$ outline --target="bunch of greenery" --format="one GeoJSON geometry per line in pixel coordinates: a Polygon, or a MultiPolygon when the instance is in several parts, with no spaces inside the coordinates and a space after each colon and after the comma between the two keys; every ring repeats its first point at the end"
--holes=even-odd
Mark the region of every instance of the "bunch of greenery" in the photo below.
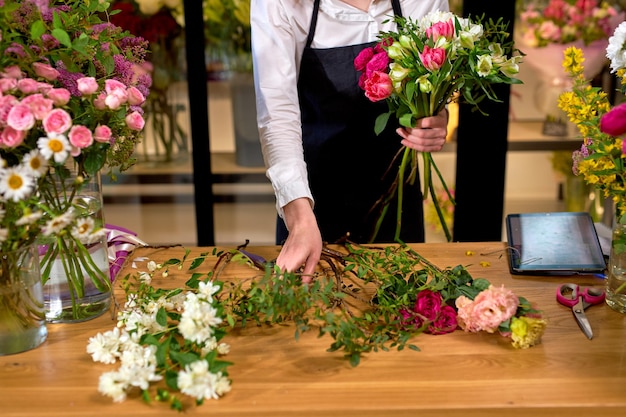
{"type": "MultiPolygon", "coordinates": [[[[419,350],[411,339],[422,332],[437,334],[453,332],[459,327],[472,332],[481,331],[498,332],[511,339],[514,347],[523,348],[539,343],[546,323],[526,299],[506,293],[514,299],[511,315],[489,328],[475,326],[467,314],[458,326],[456,301],[465,300],[459,311],[492,290],[505,295],[506,289],[495,289],[485,278],[474,279],[464,266],[441,269],[407,246],[366,247],[347,242],[340,250],[324,248],[319,272],[311,283],[303,285],[299,273],[283,273],[274,264],[246,251],[245,246],[230,250],[214,249],[191,258],[188,250],[181,259],[173,258],[160,265],[148,263],[148,270],[128,275],[122,280],[127,296],[127,304],[119,315],[117,329],[92,338],[88,349],[97,361],[112,363],[118,358],[127,358],[124,349],[137,350],[139,345],[147,349],[144,367],[122,365],[121,370],[103,375],[99,390],[119,401],[126,399],[126,391],[138,388],[144,391],[143,398],[166,401],[179,410],[182,404],[175,391],[195,396],[197,402],[222,396],[230,389],[226,369],[230,364],[219,357],[228,351],[220,341],[230,329],[251,324],[262,326],[289,323],[294,326],[296,340],[304,332],[317,330],[320,336],[331,336],[330,352],[340,351],[352,366],[357,366],[365,353],[408,349],[419,350]],[[151,284],[155,275],[169,276],[171,268],[191,274],[184,287],[172,290],[154,289],[151,284]],[[200,297],[208,292],[210,296],[204,302],[210,313],[196,316],[193,329],[182,317],[198,307],[182,303],[181,298],[200,297]],[[222,279],[226,268],[233,262],[248,264],[256,270],[249,278],[222,279]],[[181,386],[181,378],[185,381],[192,367],[198,368],[204,360],[203,372],[196,371],[196,387],[190,391],[187,385],[181,386]],[[150,392],[150,383],[165,378],[166,389],[160,384],[154,397],[150,392]],[[204,264],[208,261],[215,262],[208,272],[204,264]]],[[[484,296],[482,309],[474,308],[477,316],[494,316],[488,309],[501,310],[484,296]]]]}

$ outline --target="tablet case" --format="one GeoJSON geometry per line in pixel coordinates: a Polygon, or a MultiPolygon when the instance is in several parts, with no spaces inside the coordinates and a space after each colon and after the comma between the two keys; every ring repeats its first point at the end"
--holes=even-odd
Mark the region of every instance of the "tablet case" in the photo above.
{"type": "Polygon", "coordinates": [[[550,212],[548,213],[531,213],[509,214],[506,219],[506,230],[508,242],[509,266],[512,274],[536,275],[566,275],[600,273],[606,269],[606,263],[592,217],[588,213],[580,212],[550,212]]]}

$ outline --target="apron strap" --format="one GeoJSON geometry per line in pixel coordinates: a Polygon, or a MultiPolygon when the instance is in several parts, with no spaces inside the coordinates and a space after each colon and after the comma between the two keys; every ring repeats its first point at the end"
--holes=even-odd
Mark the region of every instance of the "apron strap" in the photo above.
{"type": "MultiPolygon", "coordinates": [[[[320,4],[320,0],[315,0],[310,24],[310,27],[307,39],[306,46],[308,48],[311,46],[315,32],[317,22],[317,18],[320,4]]],[[[395,15],[402,17],[402,12],[400,4],[400,0],[391,0],[392,5],[393,9],[395,15]]]]}

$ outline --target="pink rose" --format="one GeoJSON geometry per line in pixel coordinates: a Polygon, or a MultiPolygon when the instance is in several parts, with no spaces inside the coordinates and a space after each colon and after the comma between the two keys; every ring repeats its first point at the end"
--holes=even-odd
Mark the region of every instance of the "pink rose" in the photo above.
{"type": "Polygon", "coordinates": [[[388,74],[381,72],[374,72],[371,77],[367,78],[364,82],[363,88],[365,91],[365,95],[370,101],[375,102],[386,99],[391,95],[393,88],[391,80],[388,74]]]}
{"type": "Polygon", "coordinates": [[[41,77],[49,81],[56,80],[60,74],[57,70],[53,68],[50,65],[43,63],[36,62],[32,64],[36,74],[41,77]]]}
{"type": "Polygon", "coordinates": [[[362,50],[357,56],[354,61],[354,66],[357,71],[364,71],[366,67],[368,62],[371,60],[374,55],[374,50],[371,46],[362,50]]]}
{"type": "Polygon", "coordinates": [[[29,106],[21,103],[17,104],[11,108],[7,116],[7,125],[12,128],[18,130],[25,131],[30,129],[34,126],[35,122],[35,116],[29,106]]]}
{"type": "Polygon", "coordinates": [[[423,316],[426,320],[431,321],[436,319],[441,309],[442,303],[442,298],[440,294],[427,289],[420,291],[417,295],[414,310],[417,313],[423,316]]]}
{"type": "Polygon", "coordinates": [[[603,115],[600,120],[600,130],[604,133],[615,137],[620,136],[626,133],[626,102],[616,106],[608,112],[603,115]]]}
{"type": "Polygon", "coordinates": [[[113,110],[119,109],[122,104],[126,103],[128,98],[125,90],[120,89],[116,89],[109,93],[108,92],[104,102],[107,107],[113,110]]]}
{"type": "Polygon", "coordinates": [[[17,80],[16,80],[12,78],[0,78],[0,90],[2,93],[14,90],[17,86],[17,80]]]}
{"type": "Polygon", "coordinates": [[[5,124],[7,120],[9,112],[13,106],[19,103],[19,101],[16,97],[9,95],[0,96],[0,123],[5,124]]]}
{"type": "Polygon", "coordinates": [[[129,87],[127,90],[127,95],[129,104],[134,105],[140,105],[145,101],[145,97],[140,91],[140,90],[135,87],[129,87]]]}
{"type": "Polygon", "coordinates": [[[120,90],[125,91],[126,89],[126,85],[121,82],[117,80],[111,79],[107,79],[105,82],[105,90],[107,94],[111,94],[113,92],[117,90],[120,90]]]}
{"type": "Polygon", "coordinates": [[[111,139],[112,135],[112,131],[111,130],[108,126],[104,125],[100,125],[96,127],[94,134],[94,138],[97,142],[104,143],[109,143],[111,139]]]}
{"type": "Polygon", "coordinates": [[[93,138],[92,133],[86,126],[79,125],[72,126],[68,135],[69,140],[71,145],[79,149],[83,149],[89,146],[93,143],[93,138]]]}
{"type": "Polygon", "coordinates": [[[89,95],[93,94],[97,91],[99,87],[97,82],[94,77],[82,77],[77,80],[77,87],[81,94],[85,95],[89,95]]]}
{"type": "Polygon", "coordinates": [[[63,88],[52,88],[46,93],[47,97],[53,101],[56,106],[62,106],[68,103],[71,97],[70,93],[67,89],[63,88]]]}
{"type": "Polygon", "coordinates": [[[8,78],[19,79],[23,77],[23,74],[19,66],[15,65],[11,66],[8,66],[3,69],[2,74],[3,75],[8,78]]]}
{"type": "Polygon", "coordinates": [[[367,63],[366,68],[366,74],[370,78],[372,73],[378,71],[383,72],[387,72],[388,67],[389,63],[389,58],[386,52],[382,52],[374,55],[371,60],[367,63]]]}
{"type": "Polygon", "coordinates": [[[422,53],[419,54],[420,59],[425,68],[431,71],[437,70],[442,66],[445,61],[446,57],[446,53],[445,49],[441,48],[431,48],[424,44],[424,49],[422,53]]]}
{"type": "Polygon", "coordinates": [[[135,111],[126,116],[125,121],[128,127],[133,130],[140,131],[142,130],[145,124],[145,122],[142,116],[139,112],[135,111]]]}
{"type": "Polygon", "coordinates": [[[16,147],[21,145],[26,135],[26,131],[13,129],[8,125],[0,134],[0,147],[16,147]]]}
{"type": "Polygon", "coordinates": [[[105,101],[107,96],[105,92],[102,92],[95,98],[93,103],[95,108],[99,110],[104,110],[106,107],[105,101]]]}
{"type": "Polygon", "coordinates": [[[450,333],[455,331],[458,326],[457,321],[457,314],[454,308],[450,306],[446,305],[441,308],[437,317],[428,327],[426,332],[434,335],[445,334],[450,333]]]}
{"type": "Polygon", "coordinates": [[[435,41],[442,37],[449,40],[453,38],[455,33],[453,19],[449,19],[448,21],[444,22],[442,21],[434,23],[432,26],[426,29],[426,35],[430,38],[435,41]]]}
{"type": "Polygon", "coordinates": [[[53,109],[43,120],[43,124],[44,130],[48,133],[55,133],[62,134],[68,130],[72,126],[72,121],[71,117],[65,110],[61,109],[53,109]]]}
{"type": "Polygon", "coordinates": [[[31,78],[26,78],[18,80],[17,84],[17,88],[22,92],[26,94],[28,94],[35,93],[39,91],[39,83],[35,80],[31,78]]]}
{"type": "Polygon", "coordinates": [[[42,120],[53,108],[53,101],[44,97],[42,94],[34,94],[24,98],[21,102],[23,104],[28,105],[37,120],[42,120]]]}

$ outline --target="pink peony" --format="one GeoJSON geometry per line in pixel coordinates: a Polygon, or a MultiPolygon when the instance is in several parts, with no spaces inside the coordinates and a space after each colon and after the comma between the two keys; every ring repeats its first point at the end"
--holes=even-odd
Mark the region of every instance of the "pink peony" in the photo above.
{"type": "Polygon", "coordinates": [[[49,81],[56,80],[60,74],[56,69],[47,64],[36,62],[32,64],[36,74],[41,77],[49,81]]]}
{"type": "Polygon", "coordinates": [[[379,71],[373,73],[370,77],[364,80],[363,87],[365,91],[365,95],[370,101],[375,102],[386,99],[392,94],[393,88],[391,80],[388,74],[379,71]]]}
{"type": "Polygon", "coordinates": [[[12,107],[9,111],[7,118],[7,125],[12,128],[17,130],[24,131],[31,129],[35,123],[35,116],[29,106],[25,104],[19,103],[12,107]]]}
{"type": "Polygon", "coordinates": [[[616,106],[608,112],[603,115],[600,120],[600,130],[604,133],[615,137],[620,136],[626,133],[626,102],[616,106]]]}
{"type": "Polygon", "coordinates": [[[139,131],[142,130],[145,124],[145,121],[142,116],[139,112],[135,111],[126,116],[125,120],[128,127],[131,129],[139,131]]]}
{"type": "Polygon", "coordinates": [[[46,133],[55,133],[62,134],[71,128],[72,122],[71,116],[64,110],[62,109],[54,109],[43,119],[43,126],[46,133]]]}
{"type": "Polygon", "coordinates": [[[389,63],[389,58],[386,52],[382,52],[374,55],[371,60],[367,63],[366,68],[366,73],[369,78],[373,73],[378,71],[383,72],[387,72],[388,67],[389,63]]]}
{"type": "Polygon", "coordinates": [[[87,127],[80,125],[74,125],[69,131],[68,138],[72,146],[77,147],[75,148],[83,149],[89,146],[93,143],[93,138],[92,133],[87,127]]]}

